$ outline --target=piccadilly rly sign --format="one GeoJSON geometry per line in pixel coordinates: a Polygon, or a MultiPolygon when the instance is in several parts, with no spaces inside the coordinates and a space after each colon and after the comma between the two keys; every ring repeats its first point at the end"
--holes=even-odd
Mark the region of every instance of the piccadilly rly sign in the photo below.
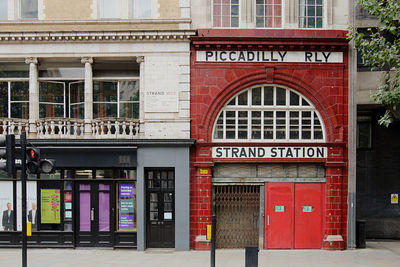
{"type": "Polygon", "coordinates": [[[196,51],[196,60],[199,62],[221,62],[219,63],[228,62],[280,62],[303,63],[343,63],[343,52],[331,52],[309,51],[196,51]]]}

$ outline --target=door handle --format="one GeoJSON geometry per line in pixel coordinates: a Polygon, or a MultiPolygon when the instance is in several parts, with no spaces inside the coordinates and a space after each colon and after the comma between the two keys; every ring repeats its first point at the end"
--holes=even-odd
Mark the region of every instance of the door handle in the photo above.
{"type": "Polygon", "coordinates": [[[269,226],[269,215],[267,215],[267,226],[269,226]]]}
{"type": "Polygon", "coordinates": [[[91,221],[94,221],[94,208],[92,208],[91,211],[90,215],[91,217],[91,221]]]}

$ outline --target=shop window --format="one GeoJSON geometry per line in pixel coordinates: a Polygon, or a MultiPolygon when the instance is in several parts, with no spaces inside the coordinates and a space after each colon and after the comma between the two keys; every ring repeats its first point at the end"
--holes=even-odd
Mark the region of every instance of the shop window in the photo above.
{"type": "Polygon", "coordinates": [[[149,0],[133,0],[133,3],[132,8],[133,8],[132,12],[134,17],[137,18],[150,18],[151,16],[151,1],[149,0]]]}
{"type": "Polygon", "coordinates": [[[29,113],[29,82],[21,81],[5,81],[0,83],[0,117],[5,118],[13,118],[28,119],[29,113]]]}
{"type": "MultiPolygon", "coordinates": [[[[11,181],[1,181],[0,184],[0,209],[2,216],[1,228],[0,230],[3,231],[14,231],[15,229],[15,220],[14,195],[13,182],[11,181]]],[[[6,178],[7,174],[1,171],[0,176],[6,178]]]]}
{"type": "Polygon", "coordinates": [[[0,20],[7,20],[8,18],[8,0],[0,0],[0,20]]]}
{"type": "Polygon", "coordinates": [[[372,147],[372,117],[369,115],[359,115],[357,118],[357,144],[357,148],[362,149],[371,149],[372,147]]]}
{"type": "Polygon", "coordinates": [[[214,141],[261,141],[261,140],[285,142],[314,141],[323,141],[324,137],[323,126],[318,112],[305,97],[290,89],[282,87],[265,85],[267,86],[257,86],[241,92],[231,99],[227,103],[222,109],[214,125],[214,141]]]}
{"type": "Polygon", "coordinates": [[[323,11],[323,0],[299,0],[299,27],[302,28],[322,28],[323,26],[323,18],[324,20],[323,11]]]}
{"type": "Polygon", "coordinates": [[[282,27],[282,0],[256,0],[256,27],[259,28],[278,28],[282,27]]]}
{"type": "Polygon", "coordinates": [[[213,14],[213,27],[239,27],[239,0],[213,0],[212,10],[213,14]]]}
{"type": "Polygon", "coordinates": [[[20,18],[23,19],[37,19],[38,17],[38,0],[21,0],[20,3],[20,18]]]}
{"type": "Polygon", "coordinates": [[[93,117],[96,118],[110,117],[115,118],[124,118],[139,119],[139,81],[94,81],[93,88],[93,117]]]}
{"type": "Polygon", "coordinates": [[[118,217],[117,230],[120,231],[136,231],[137,227],[136,208],[136,182],[119,182],[118,187],[117,194],[118,192],[117,201],[117,219],[118,217]]]}

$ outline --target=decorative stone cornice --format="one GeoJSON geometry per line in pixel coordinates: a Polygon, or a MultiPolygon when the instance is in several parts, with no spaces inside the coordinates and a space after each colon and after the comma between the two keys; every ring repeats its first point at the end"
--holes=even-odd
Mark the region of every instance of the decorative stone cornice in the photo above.
{"type": "Polygon", "coordinates": [[[144,61],[144,57],[143,56],[139,56],[136,58],[136,62],[139,64],[143,63],[144,61]]]}
{"type": "Polygon", "coordinates": [[[28,43],[37,42],[104,42],[123,41],[128,42],[139,41],[188,41],[197,32],[188,30],[183,30],[181,31],[150,31],[140,32],[136,31],[122,32],[46,32],[26,33],[22,32],[0,33],[0,43],[7,42],[30,42],[28,43]]]}
{"type": "Polygon", "coordinates": [[[81,59],[81,63],[83,64],[90,63],[88,64],[93,64],[93,57],[82,57],[81,59]]]}
{"type": "Polygon", "coordinates": [[[37,57],[28,57],[25,59],[25,63],[28,64],[32,64],[30,63],[37,64],[38,64],[38,60],[37,57]]]}

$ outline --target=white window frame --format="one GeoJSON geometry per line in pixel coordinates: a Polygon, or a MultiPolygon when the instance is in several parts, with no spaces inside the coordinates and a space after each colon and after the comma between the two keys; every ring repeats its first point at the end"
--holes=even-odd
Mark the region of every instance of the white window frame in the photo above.
{"type": "MultiPolygon", "coordinates": [[[[122,117],[122,118],[131,119],[140,119],[140,111],[141,107],[140,100],[140,79],[136,78],[95,78],[94,77],[93,82],[97,81],[100,82],[117,82],[117,100],[116,102],[98,101],[94,101],[94,99],[93,98],[92,107],[95,103],[100,104],[117,104],[117,117],[115,118],[120,118],[120,104],[127,103],[136,103],[139,105],[138,114],[138,118],[130,118],[122,117]],[[124,82],[122,81],[135,81],[139,83],[139,100],[135,101],[124,101],[120,100],[120,82],[124,82]]],[[[98,117],[95,119],[101,118],[103,117],[98,117]]]]}
{"type": "Polygon", "coordinates": [[[150,4],[150,16],[144,17],[140,17],[138,13],[138,9],[139,11],[140,7],[138,8],[136,8],[140,5],[139,0],[129,0],[130,2],[130,17],[136,19],[148,19],[152,18],[154,12],[153,11],[154,1],[152,0],[145,0],[148,1],[150,4]]]}
{"type": "MultiPolygon", "coordinates": [[[[8,107],[7,114],[7,118],[12,119],[14,118],[12,117],[11,116],[11,104],[14,103],[28,103],[28,109],[29,107],[29,98],[28,100],[18,101],[14,100],[13,102],[11,99],[11,83],[14,82],[24,82],[29,83],[29,79],[13,78],[15,79],[0,79],[0,82],[3,83],[7,83],[8,88],[7,93],[7,103],[8,107]]],[[[29,115],[28,113],[28,117],[29,119],[29,115]]]]}
{"type": "Polygon", "coordinates": [[[110,20],[118,19],[122,18],[121,14],[121,10],[124,10],[123,5],[123,0],[111,0],[114,1],[116,3],[117,9],[117,13],[115,17],[104,17],[103,14],[104,16],[103,10],[104,12],[103,1],[105,0],[97,0],[98,2],[98,17],[99,19],[110,20]]]}
{"type": "MultiPolygon", "coordinates": [[[[228,26],[230,27],[223,26],[214,26],[214,0],[211,0],[211,22],[212,28],[220,28],[233,29],[237,29],[241,28],[241,21],[242,13],[241,15],[242,0],[238,0],[238,26],[236,27],[228,26]]],[[[222,8],[221,10],[221,15],[222,13],[222,8]]],[[[222,25],[222,21],[221,24],[222,25]]],[[[222,19],[222,16],[221,17],[222,19]]]]}
{"type": "MultiPolygon", "coordinates": [[[[38,2],[37,13],[37,17],[35,18],[22,18],[22,0],[17,0],[18,10],[17,8],[18,12],[18,18],[22,20],[38,20],[40,16],[40,7],[44,5],[43,4],[41,0],[37,0],[38,2]]],[[[10,5],[10,2],[9,3],[10,5]]]]}
{"type": "MultiPolygon", "coordinates": [[[[297,17],[298,21],[297,25],[299,29],[322,29],[327,28],[327,1],[329,0],[322,0],[322,27],[318,28],[318,27],[311,28],[307,27],[300,27],[300,22],[301,18],[304,18],[304,16],[300,16],[300,1],[302,0],[297,0],[297,6],[298,12],[297,17]]],[[[313,17],[317,17],[316,15],[313,17]]],[[[307,6],[307,5],[308,4],[304,5],[307,6]]],[[[306,1],[308,0],[303,0],[306,1]]]]}
{"type": "MultiPolygon", "coordinates": [[[[285,6],[286,0],[281,0],[281,27],[265,27],[267,26],[261,27],[257,27],[257,7],[256,0],[254,0],[254,27],[257,29],[281,29],[284,27],[285,13],[285,6]]],[[[267,1],[268,0],[264,0],[264,7],[265,5],[265,1],[267,1]]],[[[267,18],[265,17],[264,17],[264,20],[267,18]]],[[[264,25],[265,25],[265,21],[264,21],[264,25]]]]}
{"type": "Polygon", "coordinates": [[[212,133],[212,142],[265,142],[276,143],[280,142],[289,143],[323,143],[326,139],[326,135],[324,123],[318,111],[315,107],[305,96],[294,90],[284,86],[273,84],[264,84],[260,85],[256,85],[241,91],[227,101],[218,114],[214,122],[212,133]],[[252,128],[252,119],[251,112],[254,111],[261,111],[261,137],[256,139],[251,138],[252,128]],[[238,124],[238,111],[248,111],[247,121],[247,139],[239,139],[238,124]],[[235,138],[226,138],[226,111],[235,111],[235,138]],[[298,139],[290,139],[290,111],[295,111],[299,112],[298,139]],[[264,114],[266,111],[273,112],[273,135],[272,139],[264,138],[264,121],[265,123],[264,114]],[[302,127],[302,111],[311,112],[311,119],[310,123],[311,131],[311,135],[309,139],[302,138],[302,132],[304,131],[302,127]],[[277,139],[277,112],[280,111],[285,112],[285,139],[277,139]],[[263,105],[264,97],[264,87],[273,87],[273,105],[263,105]],[[251,93],[254,88],[258,88],[261,87],[261,105],[251,105],[251,93]],[[285,89],[286,105],[276,105],[276,98],[277,92],[276,88],[280,88],[285,89]],[[314,123],[315,115],[319,122],[322,134],[322,139],[314,139],[315,126],[314,123]],[[223,134],[222,138],[215,138],[217,123],[221,115],[223,115],[222,120],[223,125],[222,130],[223,134]],[[238,105],[238,96],[247,91],[247,105],[238,105]],[[290,105],[290,92],[292,92],[299,96],[299,105],[290,105]],[[233,99],[236,104],[234,105],[228,105],[233,99]],[[302,105],[302,100],[307,101],[308,105],[302,105]]]}

